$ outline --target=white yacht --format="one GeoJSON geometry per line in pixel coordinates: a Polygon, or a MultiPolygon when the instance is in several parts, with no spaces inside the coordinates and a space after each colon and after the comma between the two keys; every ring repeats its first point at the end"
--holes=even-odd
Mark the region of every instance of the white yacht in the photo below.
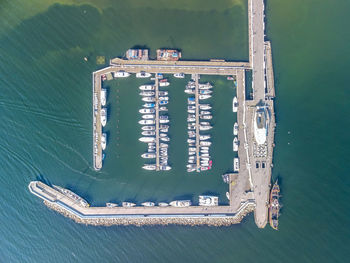
{"type": "Polygon", "coordinates": [[[238,135],[238,129],[239,127],[237,122],[235,122],[233,128],[233,133],[234,135],[238,135]]]}
{"type": "Polygon", "coordinates": [[[156,170],[156,165],[154,164],[150,164],[152,165],[144,165],[142,168],[146,170],[156,170]]]}
{"type": "Polygon", "coordinates": [[[107,207],[109,208],[118,207],[118,204],[114,203],[107,202],[106,204],[106,208],[107,207]]]}
{"type": "Polygon", "coordinates": [[[125,78],[130,76],[130,73],[123,71],[117,71],[119,72],[114,72],[114,77],[117,78],[125,78]]]}
{"type": "Polygon", "coordinates": [[[201,110],[200,113],[200,115],[208,115],[212,113],[209,111],[201,110]]]}
{"type": "Polygon", "coordinates": [[[210,94],[213,92],[210,90],[199,90],[199,94],[207,95],[205,94],[210,94]]]}
{"type": "Polygon", "coordinates": [[[143,96],[142,101],[147,102],[155,102],[155,98],[153,97],[144,97],[143,96]]]}
{"type": "Polygon", "coordinates": [[[156,158],[156,153],[145,153],[140,156],[143,158],[148,159],[152,158],[156,158]]]}
{"type": "Polygon", "coordinates": [[[200,104],[199,106],[200,110],[209,110],[213,108],[209,105],[211,104],[200,104]]]}
{"type": "Polygon", "coordinates": [[[170,202],[170,206],[177,207],[187,207],[192,205],[190,204],[192,204],[190,200],[178,200],[170,202]]]}
{"type": "Polygon", "coordinates": [[[233,163],[235,173],[236,172],[240,171],[239,170],[239,158],[234,158],[233,163]]]}
{"type": "Polygon", "coordinates": [[[159,91],[158,94],[160,96],[167,96],[168,95],[168,91],[159,91]]]}
{"type": "Polygon", "coordinates": [[[260,145],[265,143],[266,142],[268,129],[269,118],[267,110],[268,109],[264,106],[257,106],[256,109],[254,117],[254,135],[256,142],[260,145]]]}
{"type": "Polygon", "coordinates": [[[147,73],[147,72],[142,71],[138,73],[136,73],[136,78],[147,78],[151,77],[151,73],[147,73]]]}
{"type": "Polygon", "coordinates": [[[236,95],[233,99],[233,112],[237,112],[238,108],[238,101],[236,95]]]}
{"type": "Polygon", "coordinates": [[[174,76],[176,78],[185,78],[185,74],[183,73],[175,73],[174,76]]]}
{"type": "Polygon", "coordinates": [[[200,119],[208,120],[212,119],[212,115],[200,115],[200,119]]]}
{"type": "Polygon", "coordinates": [[[153,202],[145,202],[141,203],[141,205],[147,207],[151,207],[155,206],[155,203],[153,202]]]}
{"type": "Polygon", "coordinates": [[[158,168],[160,168],[160,170],[166,171],[171,170],[171,166],[166,165],[162,165],[158,168]]]}
{"type": "Polygon", "coordinates": [[[146,114],[141,116],[143,117],[141,118],[146,119],[154,119],[155,117],[155,115],[153,114],[146,114]]]}
{"type": "Polygon", "coordinates": [[[138,94],[145,97],[150,96],[154,96],[155,94],[155,92],[151,91],[143,91],[138,94]]]}
{"type": "Polygon", "coordinates": [[[101,123],[103,127],[106,125],[107,121],[107,108],[101,108],[100,116],[101,118],[101,123]]]}
{"type": "Polygon", "coordinates": [[[107,138],[107,134],[106,133],[102,133],[101,136],[101,144],[102,150],[105,150],[106,148],[107,138]]]}
{"type": "Polygon", "coordinates": [[[158,206],[162,207],[166,207],[170,205],[169,204],[164,202],[160,202],[159,201],[158,206]]]}
{"type": "Polygon", "coordinates": [[[169,97],[165,96],[167,97],[159,97],[159,101],[160,100],[168,101],[169,99],[169,97]]]}
{"type": "Polygon", "coordinates": [[[233,151],[237,152],[238,150],[238,140],[236,136],[233,141],[233,151]]]}
{"type": "Polygon", "coordinates": [[[141,130],[142,129],[144,131],[151,131],[155,130],[155,126],[142,126],[141,130]]]}
{"type": "Polygon", "coordinates": [[[217,196],[201,195],[199,197],[199,206],[218,206],[218,198],[217,196]]]}
{"type": "Polygon", "coordinates": [[[205,95],[201,94],[200,96],[199,94],[199,99],[202,100],[206,99],[211,98],[211,95],[205,95]]]}
{"type": "Polygon", "coordinates": [[[200,141],[200,146],[210,146],[212,143],[209,141],[200,141]]]}
{"type": "Polygon", "coordinates": [[[122,206],[125,207],[132,207],[136,206],[136,204],[129,202],[122,202],[122,206]]]}
{"type": "Polygon", "coordinates": [[[155,135],[155,131],[143,131],[140,133],[144,136],[154,136],[155,135]]]}
{"type": "Polygon", "coordinates": [[[159,82],[159,86],[161,87],[165,87],[170,85],[170,83],[166,81],[164,82],[159,82]]]}
{"type": "Polygon", "coordinates": [[[152,85],[142,85],[138,88],[141,90],[146,91],[152,91],[156,88],[152,85]]]}
{"type": "Polygon", "coordinates": [[[153,137],[143,137],[139,138],[139,141],[147,143],[151,142],[155,142],[157,140],[153,137]]]}
{"type": "Polygon", "coordinates": [[[199,129],[203,131],[204,131],[212,129],[212,126],[208,126],[210,125],[206,126],[200,126],[199,129]]]}
{"type": "Polygon", "coordinates": [[[169,123],[171,121],[167,119],[160,119],[159,122],[161,124],[169,123]]]}
{"type": "Polygon", "coordinates": [[[207,140],[211,138],[211,136],[209,135],[200,135],[200,140],[207,140]]]}
{"type": "Polygon", "coordinates": [[[140,120],[138,123],[142,125],[154,125],[155,124],[155,120],[154,119],[152,120],[146,120],[142,119],[144,120],[140,120]]]}
{"type": "Polygon", "coordinates": [[[101,91],[100,95],[101,99],[101,105],[103,106],[107,105],[106,104],[107,90],[102,88],[101,91]]]}
{"type": "Polygon", "coordinates": [[[147,108],[142,108],[144,109],[140,109],[139,112],[142,114],[151,114],[155,113],[155,109],[147,108]]]}

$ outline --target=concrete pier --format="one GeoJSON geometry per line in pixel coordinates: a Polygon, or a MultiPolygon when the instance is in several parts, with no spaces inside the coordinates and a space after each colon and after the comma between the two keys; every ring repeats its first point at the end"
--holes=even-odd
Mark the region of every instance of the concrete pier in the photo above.
{"type": "Polygon", "coordinates": [[[194,74],[195,88],[195,112],[196,118],[195,116],[196,122],[195,120],[196,144],[196,168],[197,170],[195,171],[199,172],[201,171],[200,168],[200,131],[199,126],[200,128],[199,121],[199,78],[198,74],[194,74]]]}
{"type": "MultiPolygon", "coordinates": [[[[156,141],[156,171],[159,171],[160,169],[160,144],[159,139],[160,141],[159,130],[159,81],[158,77],[156,77],[155,80],[155,115],[156,113],[155,119],[155,123],[156,141]]],[[[155,75],[157,76],[157,74],[155,75]]]]}

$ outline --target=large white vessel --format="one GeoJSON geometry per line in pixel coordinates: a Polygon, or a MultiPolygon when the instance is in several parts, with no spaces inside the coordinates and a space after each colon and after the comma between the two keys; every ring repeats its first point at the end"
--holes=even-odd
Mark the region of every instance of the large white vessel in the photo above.
{"type": "Polygon", "coordinates": [[[234,158],[233,161],[233,167],[235,172],[238,172],[239,170],[239,158],[234,158]]]}
{"type": "Polygon", "coordinates": [[[100,116],[101,118],[101,123],[103,127],[106,125],[107,121],[107,109],[105,108],[101,108],[100,116]]]}
{"type": "Polygon", "coordinates": [[[148,73],[143,71],[141,72],[140,72],[136,74],[136,78],[147,78],[151,77],[151,73],[148,73]]]}
{"type": "Polygon", "coordinates": [[[114,77],[117,78],[125,78],[130,76],[130,73],[123,71],[117,71],[119,72],[114,72],[114,77]]]}
{"type": "Polygon", "coordinates": [[[199,197],[199,206],[218,206],[218,198],[217,196],[201,195],[199,197]]]}
{"type": "Polygon", "coordinates": [[[238,129],[239,127],[237,122],[235,122],[233,128],[233,133],[234,135],[238,135],[238,129]]]}
{"type": "Polygon", "coordinates": [[[138,88],[141,90],[146,91],[152,91],[156,88],[152,85],[142,85],[138,88]]]}
{"type": "Polygon", "coordinates": [[[266,142],[268,129],[269,116],[268,115],[267,108],[264,106],[257,106],[256,109],[254,117],[254,136],[257,143],[258,144],[263,144],[266,142]]]}
{"type": "Polygon", "coordinates": [[[233,151],[237,152],[238,150],[238,138],[236,137],[234,137],[233,144],[233,151]]]}
{"type": "Polygon", "coordinates": [[[101,96],[101,105],[103,106],[107,105],[106,104],[107,90],[102,88],[101,91],[100,96],[101,94],[100,98],[101,96]]]}
{"type": "Polygon", "coordinates": [[[151,143],[156,141],[157,140],[153,137],[143,137],[139,138],[139,141],[147,143],[151,143]]]}
{"type": "Polygon", "coordinates": [[[192,204],[190,200],[175,200],[177,201],[173,201],[169,203],[171,205],[169,206],[178,207],[187,207],[192,205],[190,204],[192,204]]]}
{"type": "Polygon", "coordinates": [[[156,169],[156,165],[154,164],[150,165],[144,165],[142,168],[146,170],[155,170],[156,169]]]}
{"type": "Polygon", "coordinates": [[[183,73],[175,73],[174,76],[176,78],[185,78],[185,74],[183,73]]]}
{"type": "Polygon", "coordinates": [[[101,144],[102,150],[105,150],[106,148],[107,138],[107,134],[106,133],[102,133],[101,138],[101,144]]]}
{"type": "Polygon", "coordinates": [[[238,101],[236,95],[233,99],[233,112],[237,112],[238,108],[238,101]]]}

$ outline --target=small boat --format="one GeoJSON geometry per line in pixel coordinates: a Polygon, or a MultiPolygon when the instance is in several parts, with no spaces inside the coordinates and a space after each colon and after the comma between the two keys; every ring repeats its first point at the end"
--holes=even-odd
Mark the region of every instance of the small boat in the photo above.
{"type": "Polygon", "coordinates": [[[166,81],[167,82],[159,82],[159,86],[161,87],[165,87],[170,85],[170,83],[166,81]]]}
{"type": "Polygon", "coordinates": [[[163,148],[168,148],[169,145],[165,143],[160,143],[160,147],[163,148]]]}
{"type": "Polygon", "coordinates": [[[142,85],[138,88],[141,90],[146,91],[152,91],[156,88],[152,85],[142,85]]]}
{"type": "Polygon", "coordinates": [[[160,140],[163,141],[167,142],[171,140],[170,139],[169,137],[161,137],[160,140]]]}
{"type": "Polygon", "coordinates": [[[160,170],[165,171],[171,170],[171,167],[167,165],[162,165],[158,168],[160,168],[160,170]]]}
{"type": "Polygon", "coordinates": [[[164,202],[160,202],[159,201],[158,206],[163,207],[169,206],[169,204],[164,202]]]}
{"type": "Polygon", "coordinates": [[[138,141],[147,143],[151,142],[155,142],[156,139],[153,137],[142,137],[138,139],[140,140],[138,141]]]}
{"type": "Polygon", "coordinates": [[[107,90],[103,88],[102,87],[100,95],[101,99],[101,105],[103,106],[107,105],[106,104],[107,90]]]}
{"type": "Polygon", "coordinates": [[[233,161],[233,167],[235,172],[238,172],[239,170],[239,158],[234,158],[233,161]]]}
{"type": "Polygon", "coordinates": [[[213,108],[209,105],[211,104],[200,104],[199,107],[201,110],[209,110],[213,108]]]}
{"type": "Polygon", "coordinates": [[[185,74],[183,73],[175,73],[174,76],[176,78],[185,78],[185,74]]]}
{"type": "Polygon", "coordinates": [[[160,118],[158,119],[163,120],[167,120],[170,118],[166,115],[162,115],[158,117],[160,118]]]}
{"type": "Polygon", "coordinates": [[[163,124],[158,127],[161,129],[165,129],[169,128],[169,125],[163,124]]]}
{"type": "Polygon", "coordinates": [[[237,122],[235,122],[233,128],[233,133],[234,135],[238,135],[238,129],[239,127],[237,122]]]}
{"type": "Polygon", "coordinates": [[[205,111],[201,110],[200,113],[200,115],[208,115],[212,113],[209,111],[205,111]]]}
{"type": "Polygon", "coordinates": [[[199,129],[203,131],[212,129],[212,126],[200,126],[199,129]]]}
{"type": "Polygon", "coordinates": [[[155,126],[143,126],[141,129],[144,131],[151,131],[155,130],[155,126]]]}
{"type": "Polygon", "coordinates": [[[140,133],[144,136],[154,136],[155,135],[155,131],[144,131],[140,133]]]}
{"type": "Polygon", "coordinates": [[[194,110],[188,110],[188,113],[193,114],[197,111],[194,110]]]}
{"type": "Polygon", "coordinates": [[[185,89],[184,92],[188,94],[195,94],[195,89],[185,89]]]}
{"type": "Polygon", "coordinates": [[[208,122],[200,122],[200,125],[206,126],[211,124],[208,122]]]}
{"type": "Polygon", "coordinates": [[[105,150],[106,148],[107,138],[107,134],[106,133],[102,133],[101,138],[101,144],[102,150],[105,150]]]}
{"type": "Polygon", "coordinates": [[[143,109],[141,109],[138,111],[142,114],[151,114],[155,113],[155,109],[145,108],[143,109]]]}
{"type": "Polygon", "coordinates": [[[129,202],[122,202],[122,206],[125,207],[132,207],[136,206],[136,204],[129,202]]]}
{"type": "Polygon", "coordinates": [[[168,101],[164,100],[165,101],[159,101],[159,105],[164,105],[168,104],[168,101]]]}
{"type": "Polygon", "coordinates": [[[140,120],[138,123],[142,125],[154,125],[155,124],[155,120],[154,119],[152,120],[140,120]]]}
{"type": "Polygon", "coordinates": [[[167,96],[168,95],[168,91],[159,91],[158,94],[160,96],[167,96]]]}
{"type": "Polygon", "coordinates": [[[236,95],[233,99],[233,112],[237,112],[238,108],[238,101],[236,95]]]}
{"type": "Polygon", "coordinates": [[[211,98],[211,95],[199,95],[199,99],[202,100],[206,99],[211,98]]]}
{"type": "Polygon", "coordinates": [[[151,108],[155,107],[155,104],[153,103],[146,103],[142,106],[146,108],[151,108]]]}
{"type": "Polygon", "coordinates": [[[141,155],[141,157],[147,159],[152,158],[156,158],[156,154],[154,153],[145,153],[141,155]]]}
{"type": "Polygon", "coordinates": [[[153,114],[146,114],[141,116],[143,117],[141,118],[146,119],[154,119],[155,117],[155,115],[153,114]]]}
{"type": "Polygon", "coordinates": [[[119,72],[114,72],[114,77],[117,78],[125,78],[130,76],[130,73],[123,71],[117,71],[119,72]]]}
{"type": "Polygon", "coordinates": [[[147,207],[151,207],[155,206],[155,203],[153,202],[145,202],[141,203],[141,205],[147,207]]]}
{"type": "Polygon", "coordinates": [[[207,140],[211,138],[211,136],[209,135],[200,135],[200,140],[207,140]]]}
{"type": "Polygon", "coordinates": [[[168,109],[164,106],[160,107],[159,106],[159,111],[168,111],[168,109]]]}
{"type": "Polygon", "coordinates": [[[209,141],[200,141],[200,146],[210,146],[212,143],[209,141]]]}
{"type": "Polygon", "coordinates": [[[195,143],[196,141],[197,140],[191,139],[187,139],[187,143],[195,143]]]}
{"type": "Polygon", "coordinates": [[[218,198],[217,196],[201,195],[199,197],[199,206],[218,206],[218,198]]]}
{"type": "Polygon", "coordinates": [[[169,99],[169,97],[159,97],[159,101],[160,100],[168,101],[169,99]]]}
{"type": "Polygon", "coordinates": [[[238,150],[238,140],[236,136],[233,141],[233,151],[237,152],[238,150]]]}
{"type": "Polygon", "coordinates": [[[107,207],[109,208],[118,207],[118,204],[114,203],[107,202],[106,204],[106,208],[107,207]]]}
{"type": "Polygon", "coordinates": [[[138,73],[136,73],[136,78],[147,78],[151,77],[151,73],[147,73],[147,72],[142,71],[138,73]]]}
{"type": "Polygon", "coordinates": [[[200,119],[208,120],[212,119],[212,115],[200,115],[200,119]]]}
{"type": "Polygon", "coordinates": [[[158,129],[162,132],[167,133],[168,132],[168,128],[164,129],[158,129]]]}
{"type": "Polygon", "coordinates": [[[152,165],[144,165],[142,168],[146,170],[156,170],[156,165],[154,164],[150,164],[152,165]]]}
{"type": "Polygon", "coordinates": [[[207,95],[205,94],[210,94],[213,92],[210,90],[199,90],[199,94],[207,95]]]}
{"type": "Polygon", "coordinates": [[[144,97],[143,96],[142,101],[147,102],[155,102],[155,98],[153,97],[144,97]]]}
{"type": "Polygon", "coordinates": [[[167,119],[160,119],[159,122],[161,124],[169,123],[171,121],[167,119]]]}
{"type": "Polygon", "coordinates": [[[195,122],[197,120],[194,118],[187,118],[187,122],[195,122]]]}
{"type": "Polygon", "coordinates": [[[169,203],[171,205],[169,206],[178,207],[187,207],[192,205],[190,204],[192,204],[190,200],[175,200],[177,201],[173,201],[169,203]]]}
{"type": "Polygon", "coordinates": [[[106,125],[107,121],[107,108],[101,108],[100,116],[101,118],[101,125],[104,127],[106,125]]]}
{"type": "Polygon", "coordinates": [[[151,91],[143,91],[139,93],[139,95],[144,96],[154,96],[155,94],[155,92],[151,91]]]}
{"type": "Polygon", "coordinates": [[[196,108],[196,106],[188,106],[187,109],[190,110],[195,110],[196,108]]]}
{"type": "Polygon", "coordinates": [[[160,138],[165,137],[167,137],[167,134],[165,133],[161,133],[159,134],[160,138]]]}

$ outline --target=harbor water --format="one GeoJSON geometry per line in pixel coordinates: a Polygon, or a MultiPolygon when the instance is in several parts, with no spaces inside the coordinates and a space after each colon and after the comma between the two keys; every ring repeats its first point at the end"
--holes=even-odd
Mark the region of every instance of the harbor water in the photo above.
{"type": "Polygon", "coordinates": [[[349,1],[289,1],[266,0],[267,37],[272,43],[276,90],[276,143],[274,159],[273,179],[279,178],[283,205],[279,231],[274,231],[268,226],[264,229],[257,229],[252,215],[247,216],[241,224],[228,227],[147,226],[99,227],[80,225],[45,207],[39,199],[29,193],[27,186],[30,181],[38,179],[71,189],[94,205],[127,200],[139,203],[144,201],[167,202],[176,199],[190,199],[196,204],[198,194],[218,194],[220,204],[227,204],[225,193],[227,188],[220,175],[232,169],[232,128],[235,117],[232,111],[233,84],[222,77],[201,76],[201,82],[210,81],[214,87],[213,97],[207,101],[213,105],[212,147],[213,167],[211,171],[199,173],[186,173],[187,151],[186,108],[188,95],[183,92],[189,76],[184,79],[169,78],[171,85],[163,89],[169,91],[169,109],[170,127],[169,160],[172,170],[165,172],[146,171],[141,168],[145,161],[140,156],[146,149],[146,145],[137,141],[141,135],[139,110],[142,104],[138,87],[146,82],[133,76],[126,79],[104,82],[107,89],[108,122],[106,128],[108,139],[104,168],[95,173],[92,163],[92,72],[105,66],[96,63],[96,56],[104,56],[107,63],[110,58],[123,55],[129,47],[148,47],[153,57],[157,48],[180,48],[184,59],[198,59],[223,58],[236,61],[248,61],[248,39],[247,4],[245,0],[192,0],[163,1],[61,0],[5,0],[0,2],[0,13],[3,22],[0,26],[0,158],[1,162],[0,173],[0,262],[344,262],[349,258],[350,230],[349,179],[350,165],[349,134],[350,124],[348,63],[350,56],[348,45],[350,37],[347,33],[349,1]]]}

